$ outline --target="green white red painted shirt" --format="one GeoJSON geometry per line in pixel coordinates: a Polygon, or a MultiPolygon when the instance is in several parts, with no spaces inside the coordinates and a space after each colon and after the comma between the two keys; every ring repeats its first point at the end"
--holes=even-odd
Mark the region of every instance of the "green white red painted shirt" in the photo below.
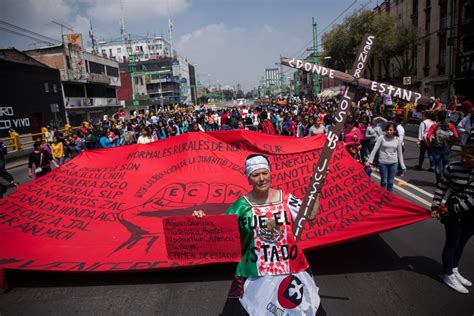
{"type": "Polygon", "coordinates": [[[292,231],[293,218],[295,217],[302,202],[290,194],[279,192],[280,199],[276,202],[260,205],[253,204],[245,197],[241,197],[227,210],[226,214],[234,214],[238,216],[239,226],[242,248],[242,260],[237,267],[237,275],[244,277],[253,277],[269,275],[277,275],[286,274],[304,271],[308,268],[308,264],[301,248],[299,248],[294,238],[292,231]],[[276,224],[274,229],[268,229],[267,221],[272,218],[276,224]]]}

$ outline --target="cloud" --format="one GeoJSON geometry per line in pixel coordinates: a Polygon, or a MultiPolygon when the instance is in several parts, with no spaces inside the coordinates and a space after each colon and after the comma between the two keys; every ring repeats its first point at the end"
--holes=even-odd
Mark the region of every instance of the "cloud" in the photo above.
{"type": "MultiPolygon", "coordinates": [[[[75,2],[60,0],[45,0],[41,1],[33,0],[8,0],[1,3],[0,10],[2,13],[1,19],[9,23],[38,33],[57,40],[61,42],[61,27],[51,22],[56,21],[65,25],[73,28],[75,33],[83,33],[83,40],[86,45],[85,39],[89,28],[89,19],[79,13],[79,8],[75,2]]],[[[0,36],[0,46],[14,46],[20,49],[25,49],[46,45],[43,43],[8,33],[3,31],[0,36]]],[[[63,30],[64,34],[73,32],[65,28],[63,30]]]]}
{"type": "Polygon", "coordinates": [[[186,57],[190,63],[197,63],[197,71],[200,76],[201,83],[207,85],[209,80],[213,85],[218,80],[221,85],[231,85],[242,84],[243,89],[247,91],[258,85],[258,82],[264,74],[266,68],[273,68],[278,67],[275,63],[279,62],[279,56],[291,53],[294,48],[303,45],[300,39],[287,38],[284,33],[269,25],[263,25],[259,29],[231,28],[222,23],[210,24],[187,34],[182,35],[176,43],[175,48],[179,54],[186,57]],[[204,74],[211,74],[210,78],[204,74]]]}
{"type": "Polygon", "coordinates": [[[120,1],[112,0],[107,0],[103,1],[89,1],[88,4],[87,15],[103,21],[118,21],[122,14],[127,21],[138,21],[158,16],[162,17],[171,16],[180,12],[189,7],[191,3],[190,0],[124,0],[120,1]],[[121,3],[122,3],[123,9],[122,11],[121,3]]]}

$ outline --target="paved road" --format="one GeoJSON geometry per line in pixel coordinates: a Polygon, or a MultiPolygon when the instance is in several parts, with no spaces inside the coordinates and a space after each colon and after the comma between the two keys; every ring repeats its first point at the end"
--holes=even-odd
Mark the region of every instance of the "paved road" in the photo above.
{"type": "MultiPolygon", "coordinates": [[[[440,277],[441,269],[440,255],[444,238],[443,226],[435,220],[428,220],[365,239],[306,253],[315,275],[325,310],[330,315],[474,315],[474,288],[469,295],[458,294],[443,284],[440,277]]],[[[27,272],[23,271],[12,275],[13,290],[0,294],[0,315],[64,315],[68,314],[91,315],[218,315],[223,306],[235,265],[225,264],[185,270],[144,273],[77,274],[27,272]]],[[[414,170],[418,154],[415,143],[407,142],[406,163],[409,169],[403,180],[409,184],[395,188],[395,193],[422,206],[431,201],[430,195],[433,191],[434,173],[414,170]]],[[[467,244],[461,263],[461,270],[466,277],[474,281],[474,239],[467,244]]],[[[25,166],[11,170],[16,179],[22,183],[27,182],[25,166]]]]}

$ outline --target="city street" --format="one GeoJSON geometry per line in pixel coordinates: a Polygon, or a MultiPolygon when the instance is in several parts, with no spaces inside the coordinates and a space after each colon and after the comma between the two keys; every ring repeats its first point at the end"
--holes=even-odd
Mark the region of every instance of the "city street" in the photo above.
{"type": "MultiPolygon", "coordinates": [[[[328,315],[474,315],[474,289],[467,295],[458,294],[441,282],[441,252],[444,240],[444,228],[437,220],[427,220],[416,224],[337,246],[307,252],[307,256],[319,287],[322,303],[328,315]]],[[[73,273],[47,273],[19,271],[9,274],[9,281],[12,288],[0,294],[0,315],[63,315],[67,314],[128,315],[218,315],[223,306],[235,267],[232,263],[184,270],[132,273],[83,274],[73,273]]],[[[434,174],[427,171],[416,171],[413,167],[417,162],[418,152],[415,142],[406,140],[405,160],[409,171],[395,189],[396,194],[425,208],[430,205],[433,191],[434,174]]],[[[459,269],[465,277],[474,281],[474,242],[472,238],[466,246],[459,269]]],[[[25,165],[9,170],[21,184],[28,182],[25,165]]],[[[429,167],[427,158],[424,167],[429,167]]]]}

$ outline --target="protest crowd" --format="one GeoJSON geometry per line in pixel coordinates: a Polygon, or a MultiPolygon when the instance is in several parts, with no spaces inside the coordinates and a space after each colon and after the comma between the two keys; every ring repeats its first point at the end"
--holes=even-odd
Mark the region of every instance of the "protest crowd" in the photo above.
{"type": "MultiPolygon", "coordinates": [[[[446,233],[446,243],[443,252],[444,282],[459,293],[469,293],[465,287],[471,283],[460,276],[457,267],[463,248],[474,232],[470,225],[457,220],[446,220],[447,207],[440,202],[450,188],[450,197],[455,196],[457,191],[472,188],[472,168],[461,162],[454,162],[455,168],[450,164],[451,150],[454,145],[464,146],[461,154],[463,161],[472,160],[472,148],[466,149],[466,144],[472,141],[472,103],[461,96],[455,96],[449,104],[443,104],[439,99],[431,98],[432,103],[427,105],[415,105],[383,94],[363,93],[354,104],[339,138],[353,158],[363,165],[368,176],[376,167],[380,174],[380,185],[389,191],[393,191],[395,175],[402,176],[406,169],[403,158],[405,130],[403,124],[411,114],[419,123],[417,142],[419,153],[418,163],[414,168],[422,171],[426,153],[429,161],[429,171],[434,171],[436,190],[431,211],[431,217],[445,219],[446,233]]],[[[49,127],[43,139],[36,142],[28,163],[28,177],[39,177],[51,171],[51,164],[58,166],[85,150],[122,146],[132,144],[147,144],[190,132],[220,131],[241,129],[295,137],[309,137],[321,134],[328,134],[335,123],[335,116],[339,101],[338,95],[311,100],[301,99],[297,97],[281,98],[265,104],[213,107],[206,106],[167,108],[161,107],[156,111],[134,112],[128,119],[123,111],[105,115],[99,122],[84,122],[80,128],[67,130],[64,134],[56,128],[49,127]]],[[[13,178],[7,173],[3,163],[2,177],[15,184],[13,178]]],[[[460,206],[472,202],[472,193],[468,192],[460,206]]],[[[4,163],[4,153],[1,157],[4,163]]]]}
{"type": "MultiPolygon", "coordinates": [[[[87,149],[106,148],[138,143],[145,144],[190,132],[244,129],[294,137],[305,137],[328,133],[334,122],[335,112],[338,106],[338,95],[329,97],[323,97],[310,101],[296,97],[277,100],[269,104],[258,104],[251,106],[209,107],[205,106],[168,108],[160,108],[155,112],[133,113],[128,119],[123,111],[103,116],[103,120],[96,122],[83,122],[82,127],[62,133],[56,128],[48,127],[45,137],[46,150],[58,164],[62,164],[66,158],[72,158],[82,151],[87,149]]],[[[420,154],[417,169],[421,169],[427,152],[430,164],[430,170],[435,172],[438,183],[449,159],[449,153],[452,145],[465,143],[470,130],[470,122],[472,103],[462,97],[455,97],[447,106],[438,99],[432,98],[432,104],[427,106],[417,106],[399,99],[392,100],[391,96],[365,93],[353,106],[353,110],[347,119],[343,133],[340,137],[351,155],[362,163],[366,163],[380,136],[384,135],[386,127],[391,123],[403,149],[405,132],[403,126],[405,112],[409,111],[419,116],[420,125],[418,139],[420,154]],[[449,128],[447,139],[440,141],[435,146],[431,146],[437,135],[436,130],[437,125],[449,128]]],[[[384,150],[378,146],[377,151],[384,150]]]]}

